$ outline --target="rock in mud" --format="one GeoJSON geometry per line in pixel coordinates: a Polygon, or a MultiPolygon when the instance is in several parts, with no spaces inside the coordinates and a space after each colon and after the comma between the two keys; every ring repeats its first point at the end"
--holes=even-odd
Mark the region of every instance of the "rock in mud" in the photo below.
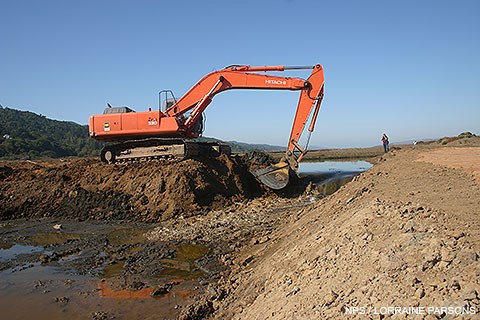
{"type": "Polygon", "coordinates": [[[55,302],[62,304],[67,304],[70,300],[70,298],[64,296],[62,297],[55,297],[55,302]]]}
{"type": "Polygon", "coordinates": [[[55,253],[53,253],[49,255],[47,254],[43,254],[39,256],[39,260],[41,264],[47,264],[51,262],[59,260],[60,257],[55,253]]]}
{"type": "Polygon", "coordinates": [[[197,303],[193,304],[182,310],[182,311],[178,318],[180,320],[197,320],[204,319],[208,316],[214,312],[213,302],[203,299],[205,300],[198,301],[197,303]]]}
{"type": "Polygon", "coordinates": [[[157,288],[151,292],[151,296],[154,297],[162,296],[168,294],[173,286],[173,283],[167,283],[157,288]]]}
{"type": "Polygon", "coordinates": [[[94,320],[102,320],[113,319],[116,317],[110,316],[107,312],[97,311],[91,313],[91,319],[94,320]]]}

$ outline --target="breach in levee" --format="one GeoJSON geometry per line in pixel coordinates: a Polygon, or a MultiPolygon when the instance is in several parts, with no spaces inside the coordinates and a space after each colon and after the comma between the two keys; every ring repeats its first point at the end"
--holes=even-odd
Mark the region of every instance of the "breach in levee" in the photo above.
{"type": "Polygon", "coordinates": [[[299,140],[309,119],[311,119],[308,129],[310,135],[313,131],[324,93],[324,77],[322,65],[293,67],[279,66],[267,66],[259,67],[234,65],[208,74],[199,81],[181,98],[176,99],[170,90],[160,91],[160,97],[165,94],[165,104],[157,110],[149,110],[145,112],[136,112],[127,107],[106,107],[104,114],[92,115],[89,122],[89,137],[102,141],[116,143],[105,146],[100,155],[102,161],[112,163],[119,161],[156,158],[169,159],[181,159],[194,156],[217,155],[231,152],[227,144],[199,142],[191,140],[200,136],[203,131],[203,113],[216,94],[231,89],[268,89],[301,91],[299,100],[290,136],[285,154],[280,162],[267,168],[252,172],[258,180],[273,189],[282,189],[288,184],[290,171],[297,172],[299,163],[307,152],[307,147],[303,148],[299,144],[299,140]],[[299,69],[312,69],[310,76],[306,79],[279,76],[259,73],[270,71],[298,70],[299,69]]]}

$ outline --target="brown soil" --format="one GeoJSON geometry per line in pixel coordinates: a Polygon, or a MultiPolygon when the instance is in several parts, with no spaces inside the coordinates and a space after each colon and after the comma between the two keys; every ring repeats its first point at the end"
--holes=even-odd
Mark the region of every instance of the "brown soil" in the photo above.
{"type": "MultiPolygon", "coordinates": [[[[83,291],[46,283],[35,297],[39,308],[55,297],[56,304],[66,303],[68,309],[52,308],[73,319],[90,315],[140,318],[171,318],[173,314],[181,319],[308,319],[385,318],[391,314],[374,314],[361,308],[356,314],[345,314],[354,307],[458,307],[480,313],[480,188],[478,177],[479,139],[470,138],[400,147],[374,160],[375,166],[327,198],[320,197],[310,186],[301,196],[283,197],[263,191],[239,159],[226,157],[201,161],[192,159],[177,163],[150,162],[110,166],[86,159],[39,162],[0,162],[0,218],[5,220],[22,217],[50,217],[54,218],[4,221],[0,225],[0,248],[22,243],[44,246],[44,252],[20,256],[15,260],[0,263],[0,275],[7,279],[9,274],[24,279],[23,271],[42,269],[37,264],[74,270],[80,274],[100,274],[107,278],[88,288],[89,298],[83,301],[83,291]],[[168,316],[157,311],[161,303],[150,296],[154,290],[168,299],[186,292],[184,301],[167,303],[168,316]],[[128,223],[129,220],[152,221],[156,224],[128,223]],[[109,300],[108,296],[126,300],[120,304],[109,300]],[[86,219],[101,219],[106,221],[76,221],[86,219]],[[45,240],[41,235],[56,233],[45,240]],[[60,222],[61,230],[51,229],[60,222]],[[178,274],[171,275],[172,264],[178,274]]],[[[22,303],[30,298],[32,283],[26,283],[22,292],[3,283],[0,276],[0,289],[9,288],[10,296],[4,295],[3,304],[22,303]]],[[[428,319],[453,318],[448,309],[439,309],[419,317],[428,319]]]]}
{"type": "Polygon", "coordinates": [[[445,166],[451,168],[459,168],[465,170],[466,172],[474,175],[476,180],[480,182],[480,148],[476,147],[467,147],[465,148],[444,148],[433,151],[426,153],[422,153],[419,157],[418,161],[430,162],[436,164],[445,166]]]}
{"type": "MultiPolygon", "coordinates": [[[[56,319],[97,319],[94,315],[99,315],[98,319],[171,319],[178,316],[182,319],[200,319],[214,312],[212,301],[220,299],[227,294],[217,284],[223,272],[233,266],[239,250],[244,247],[267,243],[272,232],[287,221],[293,221],[298,210],[314,202],[318,198],[308,193],[303,196],[290,199],[269,195],[246,202],[236,202],[227,207],[188,217],[179,217],[150,224],[114,220],[102,221],[81,221],[53,218],[8,220],[0,223],[0,249],[14,250],[16,244],[37,246],[37,251],[4,260],[0,250],[0,289],[2,296],[0,307],[5,318],[31,319],[41,313],[41,318],[56,319]]],[[[250,261],[248,257],[242,263],[246,264],[250,261]]]]}
{"type": "MultiPolygon", "coordinates": [[[[478,155],[480,148],[457,149],[451,148],[428,151],[410,148],[390,153],[379,158],[373,168],[359,176],[332,196],[321,200],[307,209],[299,211],[292,222],[272,233],[269,242],[248,247],[239,253],[231,272],[222,280],[228,297],[221,301],[215,300],[215,319],[310,319],[381,318],[394,314],[381,307],[426,307],[419,318],[433,319],[454,317],[456,312],[476,312],[476,317],[480,311],[480,190],[478,182],[473,179],[470,172],[478,172],[478,155]],[[355,310],[351,315],[352,307],[367,308],[355,310]],[[441,164],[436,165],[424,161],[430,161],[441,164]],[[249,264],[241,263],[248,258],[249,264]],[[467,172],[456,167],[466,168],[467,172]]],[[[405,312],[397,316],[406,317],[405,312]]]]}
{"type": "Polygon", "coordinates": [[[261,194],[263,190],[239,159],[223,156],[219,158],[198,160],[190,159],[179,162],[152,162],[109,165],[100,163],[96,160],[78,159],[71,159],[60,161],[7,161],[0,162],[0,219],[6,219],[28,217],[55,217],[87,219],[123,219],[145,221],[158,221],[173,217],[194,215],[208,210],[220,208],[233,203],[250,199],[261,194]]]}

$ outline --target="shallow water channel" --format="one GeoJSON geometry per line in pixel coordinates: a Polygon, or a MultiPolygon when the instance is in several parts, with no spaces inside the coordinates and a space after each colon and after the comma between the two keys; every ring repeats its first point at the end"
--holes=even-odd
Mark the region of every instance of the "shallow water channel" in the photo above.
{"type": "Polygon", "coordinates": [[[311,162],[302,162],[299,166],[299,174],[304,181],[311,182],[316,185],[318,189],[322,194],[327,195],[333,194],[336,191],[342,186],[352,180],[357,175],[367,170],[372,167],[372,164],[366,161],[362,161],[333,161],[311,162]]]}

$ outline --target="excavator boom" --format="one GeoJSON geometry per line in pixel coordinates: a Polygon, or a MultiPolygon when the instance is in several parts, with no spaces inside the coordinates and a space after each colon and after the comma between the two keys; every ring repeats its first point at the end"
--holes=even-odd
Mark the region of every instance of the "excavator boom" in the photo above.
{"type": "MultiPolygon", "coordinates": [[[[285,155],[279,165],[254,173],[258,179],[274,189],[282,189],[288,182],[289,169],[297,170],[299,162],[307,151],[299,145],[299,140],[309,118],[312,120],[307,131],[313,131],[323,95],[324,78],[322,65],[291,67],[281,66],[244,66],[234,65],[208,74],[199,81],[184,95],[163,112],[159,110],[143,112],[108,112],[102,115],[95,115],[90,117],[89,129],[91,137],[103,141],[122,142],[124,146],[128,145],[130,154],[135,143],[130,140],[141,141],[143,146],[151,144],[144,139],[175,138],[178,144],[178,138],[194,138],[200,136],[202,129],[202,115],[216,94],[227,90],[238,89],[291,90],[301,92],[285,155]],[[261,73],[271,71],[299,70],[297,69],[312,69],[311,75],[306,79],[280,76],[261,73]]],[[[120,154],[120,149],[112,148],[110,154],[105,153],[102,160],[110,161],[120,154]]]]}

